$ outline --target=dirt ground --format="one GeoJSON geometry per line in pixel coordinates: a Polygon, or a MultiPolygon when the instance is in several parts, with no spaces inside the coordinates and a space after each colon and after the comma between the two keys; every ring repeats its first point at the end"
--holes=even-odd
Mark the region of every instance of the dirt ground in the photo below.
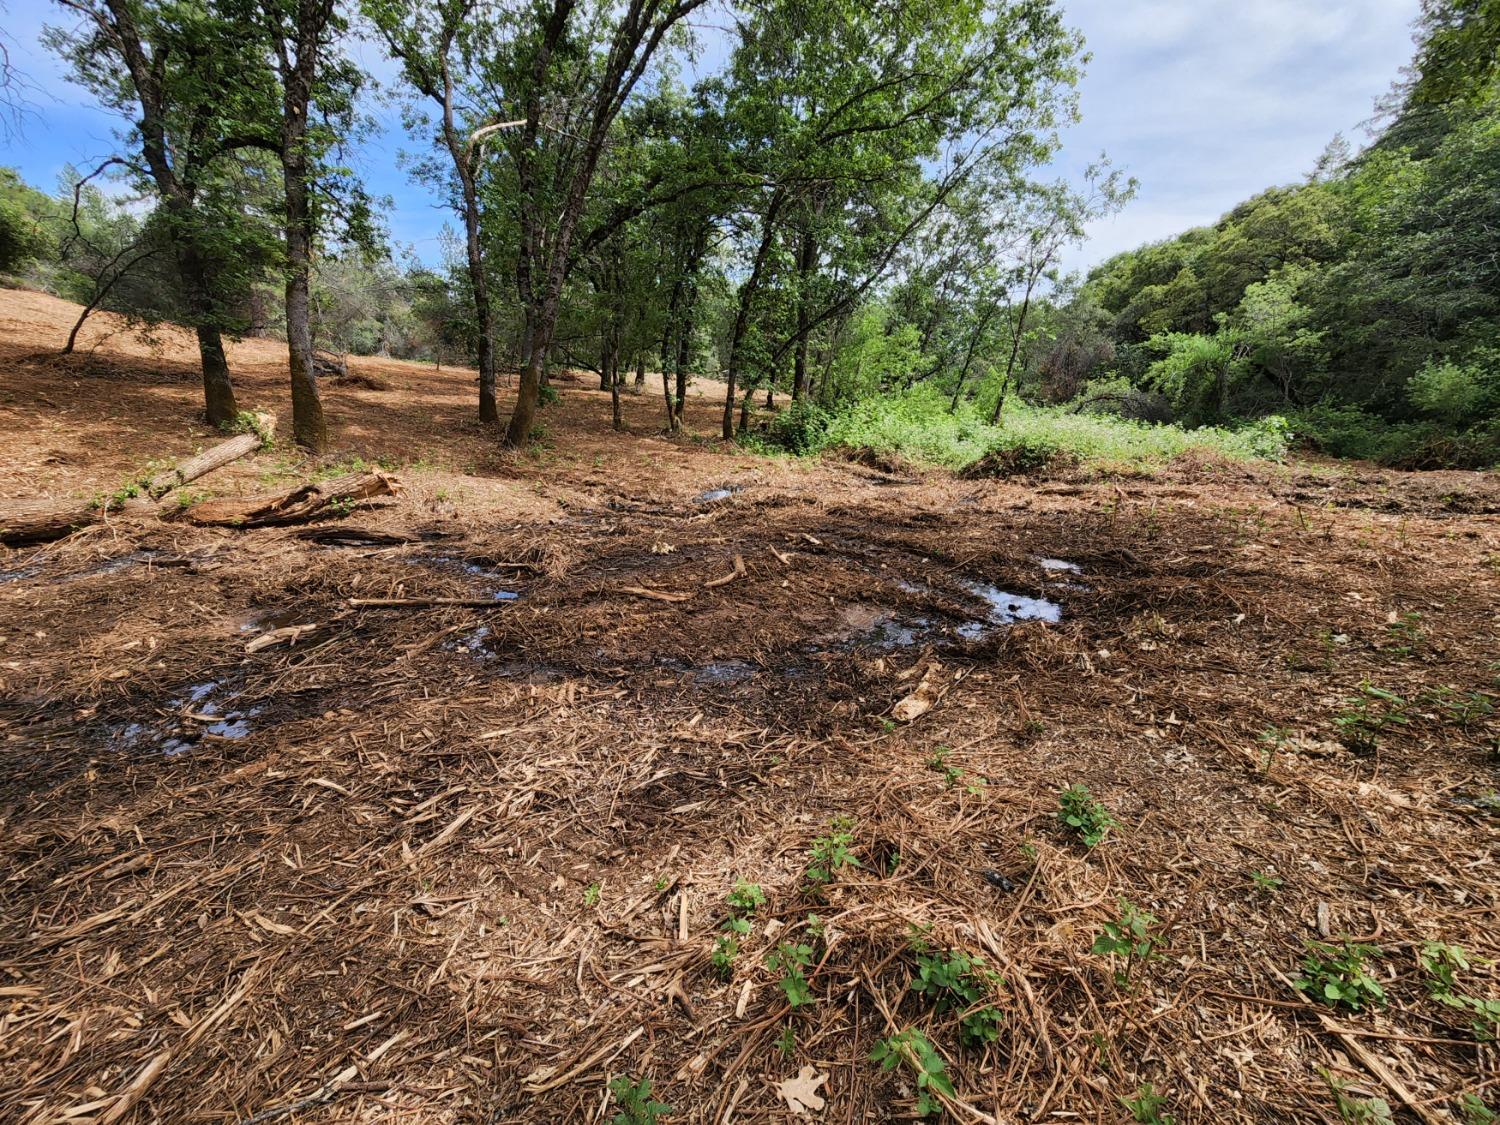
{"type": "MultiPolygon", "coordinates": [[[[135,505],[56,544],[0,552],[0,1121],[24,1122],[596,1122],[621,1112],[608,1082],[647,1078],[668,1122],[900,1121],[916,1116],[916,1069],[870,1060],[881,1040],[917,1028],[944,1062],[952,1121],[1338,1122],[1340,1102],[1385,1098],[1396,1121],[1462,1121],[1465,1094],[1500,1112],[1500,1062],[1466,1010],[1431,997],[1423,942],[1463,946],[1455,993],[1500,1000],[1500,717],[1500,480],[1481,474],[1394,474],[1357,466],[1175,463],[1152,475],[973,482],[897,466],[762,459],[717,443],[714,401],[690,400],[688,434],[662,435],[659,382],[625,399],[628,434],[610,430],[608,396],[566,379],[534,449],[510,455],[475,421],[472,371],[356,358],[391,388],[326,390],[337,453],[313,464],[280,444],[190,485],[194,496],[260,493],[357,463],[384,465],[406,485],[399,498],[311,529],[207,530],[135,505]],[[1310,1002],[1290,986],[1319,935],[1376,946],[1366,965],[1389,1003],[1357,1011],[1310,1002]],[[1092,849],[1057,818],[1061,790],[1084,784],[1119,823],[1092,849]],[[1150,914],[1143,958],[1091,952],[1124,900],[1150,914]],[[454,598],[493,604],[356,608],[359,597],[454,598]],[[711,956],[733,917],[749,921],[732,959],[711,956]],[[793,1112],[799,1072],[817,1085],[805,1117],[793,1112]],[[256,648],[255,638],[310,625],[296,643],[256,648]],[[757,907],[727,902],[741,880],[764,891],[757,907]],[[1164,1100],[1151,1119],[1138,1098],[1145,1084],[1164,1100]]],[[[0,292],[0,497],[95,497],[212,441],[183,335],[142,344],[106,323],[70,361],[50,359],[73,307],[36,293],[0,292]]],[[[241,403],[290,418],[281,347],[247,340],[230,351],[241,403]]]]}

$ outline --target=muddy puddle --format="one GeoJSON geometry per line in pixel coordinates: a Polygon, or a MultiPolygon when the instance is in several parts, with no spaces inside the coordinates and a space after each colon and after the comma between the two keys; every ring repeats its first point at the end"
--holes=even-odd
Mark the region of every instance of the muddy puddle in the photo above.
{"type": "MultiPolygon", "coordinates": [[[[117,574],[137,566],[148,564],[162,556],[164,552],[144,549],[102,560],[83,569],[47,579],[58,582],[74,582],[86,579],[117,574]]],[[[41,577],[44,573],[46,560],[41,560],[24,567],[0,571],[0,585],[41,577]]]]}
{"type": "Polygon", "coordinates": [[[254,729],[254,719],[264,711],[260,705],[237,706],[238,692],[229,680],[206,680],[188,686],[166,703],[168,713],[153,721],[132,721],[115,726],[110,732],[110,742],[116,749],[138,753],[158,753],[167,757],[181,756],[197,748],[206,738],[236,741],[247,737],[254,729]]]}

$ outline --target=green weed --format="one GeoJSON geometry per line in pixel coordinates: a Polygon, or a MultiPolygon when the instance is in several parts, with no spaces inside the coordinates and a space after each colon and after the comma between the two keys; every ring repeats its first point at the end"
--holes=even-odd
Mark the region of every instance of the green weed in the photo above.
{"type": "Polygon", "coordinates": [[[1365,681],[1360,686],[1360,695],[1344,700],[1343,710],[1335,715],[1334,722],[1343,745],[1356,753],[1373,751],[1388,727],[1409,725],[1408,702],[1399,695],[1365,681]]]}
{"type": "Polygon", "coordinates": [[[1284,880],[1272,875],[1258,871],[1250,871],[1250,877],[1253,888],[1260,893],[1269,894],[1279,890],[1284,884],[1284,880]]]}
{"type": "Polygon", "coordinates": [[[1381,956],[1381,950],[1373,946],[1351,942],[1346,939],[1341,948],[1321,942],[1306,941],[1308,952],[1303,962],[1301,976],[1293,982],[1295,988],[1335,1006],[1342,1005],[1354,1011],[1361,1011],[1367,1006],[1383,1007],[1387,1002],[1384,990],[1366,968],[1366,959],[1381,956]]]}
{"type": "Polygon", "coordinates": [[[1159,919],[1122,897],[1119,901],[1120,916],[1116,919],[1105,923],[1102,932],[1096,937],[1091,950],[1093,954],[1124,958],[1114,971],[1116,984],[1126,987],[1136,964],[1159,958],[1160,938],[1152,932],[1159,919]]]}
{"type": "Polygon", "coordinates": [[[811,862],[805,873],[805,891],[816,896],[841,872],[851,867],[858,868],[861,864],[851,849],[853,841],[853,821],[846,817],[838,817],[832,823],[828,833],[815,839],[810,850],[811,862]]]}
{"type": "Polygon", "coordinates": [[[814,1002],[805,971],[813,962],[813,949],[808,945],[783,942],[767,957],[767,968],[780,975],[779,983],[791,1008],[796,1009],[814,1002]]]}
{"type": "Polygon", "coordinates": [[[946,1064],[926,1036],[917,1028],[910,1028],[878,1042],[870,1054],[871,1060],[880,1063],[883,1071],[890,1072],[905,1063],[913,1073],[918,1091],[916,1110],[919,1116],[938,1116],[944,1111],[941,1096],[956,1097],[956,1091],[946,1072],[946,1064]]]}
{"type": "Polygon", "coordinates": [[[652,1096],[652,1087],[649,1077],[642,1077],[637,1084],[627,1076],[622,1075],[609,1082],[609,1089],[620,1111],[612,1119],[612,1125],[657,1125],[660,1117],[673,1112],[671,1106],[657,1101],[652,1096]]]}
{"type": "Polygon", "coordinates": [[[956,951],[949,953],[920,953],[917,959],[918,970],[910,985],[911,989],[931,1002],[940,1014],[950,1011],[960,1011],[960,1039],[965,1045],[979,1047],[995,1041],[999,1036],[1001,1013],[993,1006],[984,1002],[1004,979],[986,966],[982,959],[956,951]]]}
{"type": "Polygon", "coordinates": [[[1119,1098],[1122,1105],[1131,1112],[1134,1121],[1146,1125],[1174,1125],[1175,1119],[1169,1114],[1163,1115],[1160,1108],[1167,1103],[1166,1097],[1156,1093],[1151,1083],[1146,1083],[1139,1087],[1136,1098],[1119,1098]]]}
{"type": "Polygon", "coordinates": [[[1110,829],[1120,827],[1118,823],[1103,804],[1094,798],[1087,786],[1080,784],[1075,784],[1062,791],[1059,798],[1059,820],[1081,838],[1088,848],[1093,848],[1103,841],[1110,829]]]}

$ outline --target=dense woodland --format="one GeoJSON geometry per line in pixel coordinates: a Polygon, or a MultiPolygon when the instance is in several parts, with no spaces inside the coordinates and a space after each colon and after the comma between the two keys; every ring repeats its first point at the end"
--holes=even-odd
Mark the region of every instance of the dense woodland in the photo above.
{"type": "Polygon", "coordinates": [[[270,334],[288,340],[298,441],[316,451],[326,444],[313,357],[317,349],[474,364],[478,418],[499,424],[496,378],[519,378],[503,441],[525,443],[555,367],[593,370],[618,403],[621,391],[660,394],[663,425],[676,428],[694,374],[724,381],[722,433],[805,452],[881,410],[921,429],[940,413],[986,435],[1016,409],[1289,434],[1326,452],[1413,467],[1493,465],[1500,457],[1500,94],[1496,66],[1500,7],[1491,0],[1425,0],[1413,65],[1380,107],[1367,147],[1336,140],[1304,183],[1272,187],[1209,226],[1112,258],[1083,279],[1059,274],[1059,257],[1094,221],[1128,205],[1136,185],[1102,159],[1080,183],[1050,182],[1044,172],[1072,115],[1085,46],[1050,0],[708,4],[703,0],[636,0],[623,4],[277,0],[61,0],[49,41],[90,94],[124,118],[117,155],[46,194],[6,173],[0,183],[0,271],[86,305],[197,330],[209,420],[228,426],[238,411],[222,338],[270,334]],[[428,149],[408,154],[409,172],[452,208],[441,267],[394,259],[372,201],[348,166],[377,98],[394,99],[428,149]],[[400,79],[377,90],[347,53],[356,37],[385,50],[400,79]]]}

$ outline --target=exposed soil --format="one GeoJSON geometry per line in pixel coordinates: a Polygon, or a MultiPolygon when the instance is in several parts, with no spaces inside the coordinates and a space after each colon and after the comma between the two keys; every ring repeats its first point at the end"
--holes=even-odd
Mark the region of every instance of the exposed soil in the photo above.
{"type": "MultiPolygon", "coordinates": [[[[948,1060],[954,1121],[1120,1121],[1145,1082],[1179,1122],[1341,1120],[1324,1068],[1354,1098],[1385,1097],[1399,1120],[1456,1121],[1463,1093],[1500,1104],[1500,1066],[1463,1011],[1432,999],[1417,957],[1424,940],[1461,944],[1474,959],[1460,990],[1500,999],[1500,811],[1489,797],[1500,785],[1500,485],[1492,475],[1180,461],[1151,476],[981,480],[848,462],[764,460],[718,444],[713,399],[690,400],[688,435],[662,435],[660,381],[624,398],[628,434],[615,434],[594,378],[563,379],[536,449],[508,455],[474,414],[472,371],[351,357],[350,373],[390,389],[325,388],[338,453],[316,465],[279,446],[197,481],[193,495],[261,492],[362,459],[396,472],[403,494],[315,529],[203,530],[133,506],[57,544],[0,555],[0,1120],[554,1122],[611,1119],[610,1078],[645,1076],[681,1122],[794,1120],[777,1084],[813,1067],[830,1123],[912,1118],[914,1076],[868,1060],[879,1039],[917,1026],[948,1060]],[[965,1046],[960,1019],[910,988],[921,947],[976,956],[999,975],[993,1041],[965,1046]],[[1355,1012],[1307,1002],[1288,985],[1318,935],[1367,942],[1390,1006],[1355,1012]],[[1155,957],[1129,969],[1090,948],[1124,897],[1157,917],[1155,957]],[[1120,824],[1093,850],[1058,822],[1058,792],[1085,783],[1120,824]],[[726,976],[709,961],[739,879],[768,896],[726,976]],[[792,1011],[766,956],[784,941],[807,946],[810,1002],[792,1011]],[[857,862],[810,891],[810,849],[846,817],[857,862]],[[367,597],[457,598],[493,606],[352,607],[367,597]],[[314,625],[293,643],[246,651],[258,635],[314,625]],[[934,705],[908,724],[894,708],[914,692],[934,705]]],[[[6,496],[93,496],[209,442],[185,336],[169,331],[155,350],[118,332],[70,361],[36,357],[64,334],[73,306],[37,294],[0,292],[0,423],[6,496]]],[[[248,340],[230,352],[243,405],[289,415],[280,345],[248,340]]]]}

